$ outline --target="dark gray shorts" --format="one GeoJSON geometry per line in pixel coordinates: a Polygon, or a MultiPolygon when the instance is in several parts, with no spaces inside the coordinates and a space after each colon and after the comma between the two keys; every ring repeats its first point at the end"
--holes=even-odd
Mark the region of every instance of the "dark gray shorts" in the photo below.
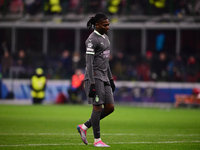
{"type": "Polygon", "coordinates": [[[89,97],[88,94],[89,96],[90,85],[90,81],[88,80],[85,81],[85,91],[87,96],[88,104],[98,105],[103,104],[110,103],[114,103],[114,100],[112,90],[110,85],[109,84],[109,83],[104,82],[99,79],[95,79],[95,83],[96,95],[94,98],[89,97]]]}

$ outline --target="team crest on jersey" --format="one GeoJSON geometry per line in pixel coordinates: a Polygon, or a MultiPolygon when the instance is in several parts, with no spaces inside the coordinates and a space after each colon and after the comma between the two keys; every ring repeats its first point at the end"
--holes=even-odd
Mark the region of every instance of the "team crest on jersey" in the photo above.
{"type": "Polygon", "coordinates": [[[98,95],[96,95],[95,100],[97,102],[99,102],[99,98],[98,95]]]}
{"type": "Polygon", "coordinates": [[[90,48],[94,45],[92,43],[88,43],[88,47],[90,48]]]}

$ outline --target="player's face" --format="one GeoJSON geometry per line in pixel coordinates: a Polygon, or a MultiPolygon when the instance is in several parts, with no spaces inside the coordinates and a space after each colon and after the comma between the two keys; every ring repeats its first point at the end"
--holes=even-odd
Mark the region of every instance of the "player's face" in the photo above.
{"type": "Polygon", "coordinates": [[[108,19],[104,20],[103,20],[97,23],[96,24],[96,29],[99,33],[103,35],[103,34],[107,34],[107,33],[109,29],[109,25],[110,23],[108,19]]]}

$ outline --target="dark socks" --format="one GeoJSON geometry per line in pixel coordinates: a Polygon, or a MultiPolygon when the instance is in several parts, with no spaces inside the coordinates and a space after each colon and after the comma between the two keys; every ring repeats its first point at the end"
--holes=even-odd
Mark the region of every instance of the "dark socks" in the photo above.
{"type": "MultiPolygon", "coordinates": [[[[92,126],[91,117],[89,120],[84,123],[86,127],[90,128],[92,126]]],[[[103,108],[100,115],[100,120],[107,116],[104,110],[104,108],[103,108]]]]}
{"type": "Polygon", "coordinates": [[[95,139],[100,138],[100,118],[101,112],[97,111],[93,111],[91,117],[91,122],[92,124],[94,137],[95,139]]]}

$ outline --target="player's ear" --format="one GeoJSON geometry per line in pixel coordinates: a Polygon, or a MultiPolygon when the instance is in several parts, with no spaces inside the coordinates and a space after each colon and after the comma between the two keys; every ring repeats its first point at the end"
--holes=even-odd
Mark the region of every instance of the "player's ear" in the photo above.
{"type": "Polygon", "coordinates": [[[98,28],[98,23],[95,24],[96,28],[98,28]]]}

